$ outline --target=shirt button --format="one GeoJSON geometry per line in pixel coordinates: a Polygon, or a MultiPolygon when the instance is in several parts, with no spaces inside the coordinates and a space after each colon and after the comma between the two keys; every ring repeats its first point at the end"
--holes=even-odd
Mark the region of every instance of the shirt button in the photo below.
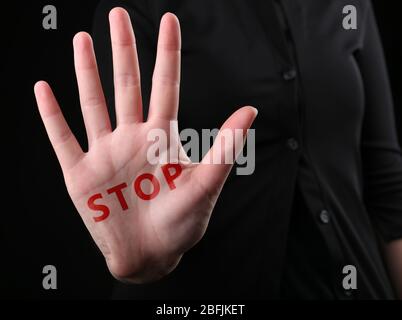
{"type": "Polygon", "coordinates": [[[297,71],[295,69],[291,69],[286,71],[283,73],[283,79],[287,81],[293,80],[295,79],[297,75],[297,71]]]}
{"type": "Polygon", "coordinates": [[[330,222],[330,218],[329,213],[327,210],[322,210],[319,215],[320,221],[324,224],[328,224],[330,222]]]}
{"type": "Polygon", "coordinates": [[[345,290],[344,292],[345,296],[349,297],[349,298],[353,296],[353,294],[352,290],[345,290]]]}
{"type": "Polygon", "coordinates": [[[288,146],[290,150],[294,151],[298,150],[299,146],[299,145],[298,141],[294,138],[289,138],[287,141],[287,146],[288,146]]]}

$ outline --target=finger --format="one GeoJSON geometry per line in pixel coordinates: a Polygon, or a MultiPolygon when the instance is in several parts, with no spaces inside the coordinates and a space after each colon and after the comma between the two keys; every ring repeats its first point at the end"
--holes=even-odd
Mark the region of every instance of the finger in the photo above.
{"type": "Polygon", "coordinates": [[[83,155],[83,152],[80,146],[65,120],[54,95],[49,85],[45,81],[40,81],[35,84],[34,91],[40,114],[52,145],[55,151],[63,171],[68,169],[75,165],[83,155]]]}
{"type": "Polygon", "coordinates": [[[195,174],[199,181],[203,181],[206,188],[212,193],[219,194],[220,191],[237,157],[240,153],[243,147],[247,132],[254,120],[257,114],[257,109],[250,107],[243,107],[230,116],[225,122],[221,128],[216,138],[212,147],[195,170],[195,174]]]}
{"type": "Polygon", "coordinates": [[[88,33],[81,32],[75,35],[73,42],[74,46],[74,57],[76,74],[79,91],[81,106],[87,133],[89,146],[97,139],[112,131],[105,101],[99,76],[91,38],[88,33]]]}
{"type": "Polygon", "coordinates": [[[132,27],[129,15],[123,8],[115,8],[111,10],[109,17],[111,36],[113,60],[115,99],[117,124],[138,122],[142,121],[142,102],[140,84],[140,77],[138,60],[134,33],[132,27]]]}
{"type": "Polygon", "coordinates": [[[168,12],[162,17],[160,26],[156,61],[153,76],[152,90],[151,94],[150,103],[149,118],[156,117],[171,120],[175,120],[177,116],[179,97],[180,71],[181,45],[181,39],[179,22],[176,16],[168,12]]]}

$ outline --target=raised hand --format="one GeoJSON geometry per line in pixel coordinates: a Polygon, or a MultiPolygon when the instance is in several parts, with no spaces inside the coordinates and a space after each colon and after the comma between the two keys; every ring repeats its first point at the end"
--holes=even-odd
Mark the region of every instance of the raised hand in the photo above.
{"type": "MultiPolygon", "coordinates": [[[[143,121],[139,68],[134,34],[128,14],[124,9],[116,8],[109,13],[113,56],[117,124],[116,129],[112,130],[99,77],[91,39],[87,33],[78,33],[74,39],[74,58],[81,105],[90,149],[84,153],[69,127],[48,84],[42,81],[35,84],[35,93],[39,110],[50,140],[60,163],[69,194],[91,235],[105,257],[110,272],[118,279],[138,283],[155,280],[167,274],[177,266],[183,254],[198,242],[205,232],[214,206],[229,172],[233,164],[212,164],[209,160],[236,151],[234,138],[232,147],[218,148],[216,142],[200,164],[191,163],[182,149],[177,128],[171,129],[170,123],[177,119],[180,75],[180,52],[181,44],[179,21],[173,14],[166,13],[161,21],[148,117],[147,121],[143,121]],[[168,147],[179,149],[178,165],[155,165],[148,161],[147,152],[151,143],[147,138],[150,130],[161,129],[174,138],[168,147]]],[[[235,112],[220,128],[231,131],[242,129],[244,134],[251,125],[257,113],[253,107],[243,107],[235,112]]],[[[221,132],[216,140],[221,139],[221,132]]]]}

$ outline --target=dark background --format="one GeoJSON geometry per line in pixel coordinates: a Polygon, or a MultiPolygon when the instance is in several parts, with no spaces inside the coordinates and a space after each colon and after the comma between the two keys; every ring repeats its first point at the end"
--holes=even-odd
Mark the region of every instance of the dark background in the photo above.
{"type": "MultiPolygon", "coordinates": [[[[1,65],[3,102],[2,107],[3,150],[2,158],[5,163],[2,176],[3,189],[0,216],[0,297],[43,298],[109,298],[113,281],[102,258],[68,196],[59,166],[38,114],[33,94],[33,86],[36,81],[42,79],[49,81],[62,107],[66,118],[85,149],[85,131],[82,120],[73,66],[72,38],[77,31],[91,31],[92,19],[98,0],[72,1],[50,1],[31,1],[8,8],[3,8],[5,25],[2,29],[3,51],[5,55],[1,65]],[[55,265],[58,271],[58,290],[42,290],[42,267],[48,264],[55,265]],[[47,3],[57,7],[58,30],[43,30],[42,25],[42,9],[47,3]]],[[[390,1],[373,0],[383,42],[393,89],[399,134],[402,142],[402,76],[401,67],[402,53],[401,49],[402,35],[398,11],[390,1]]]]}

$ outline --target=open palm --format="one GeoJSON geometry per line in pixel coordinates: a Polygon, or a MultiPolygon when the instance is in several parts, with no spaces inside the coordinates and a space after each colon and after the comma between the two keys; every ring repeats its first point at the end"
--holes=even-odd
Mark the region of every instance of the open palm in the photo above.
{"type": "MultiPolygon", "coordinates": [[[[84,153],[65,121],[48,83],[41,81],[35,85],[35,93],[41,116],[61,166],[69,194],[85,224],[104,256],[110,271],[116,278],[137,283],[158,279],[171,271],[179,262],[183,254],[198,242],[204,234],[214,206],[232,165],[228,164],[211,164],[209,160],[218,153],[223,157],[225,153],[235,152],[235,140],[231,150],[218,149],[215,143],[204,160],[198,164],[191,163],[182,149],[177,128],[171,130],[170,122],[177,119],[180,73],[180,29],[178,20],[172,13],[165,14],[161,22],[148,119],[143,121],[142,103],[138,62],[134,35],[128,13],[119,7],[110,12],[110,22],[113,57],[117,123],[116,129],[112,130],[100,82],[91,39],[87,33],[78,33],[74,39],[74,58],[82,111],[86,127],[89,145],[89,151],[84,153]],[[147,138],[152,129],[163,129],[171,138],[168,148],[179,149],[178,164],[169,166],[151,164],[147,156],[150,144],[147,138]],[[145,174],[149,176],[141,184],[136,186],[136,178],[145,174]]],[[[221,129],[241,129],[245,132],[251,126],[257,111],[251,107],[243,107],[234,113],[224,124],[221,129]]]]}

